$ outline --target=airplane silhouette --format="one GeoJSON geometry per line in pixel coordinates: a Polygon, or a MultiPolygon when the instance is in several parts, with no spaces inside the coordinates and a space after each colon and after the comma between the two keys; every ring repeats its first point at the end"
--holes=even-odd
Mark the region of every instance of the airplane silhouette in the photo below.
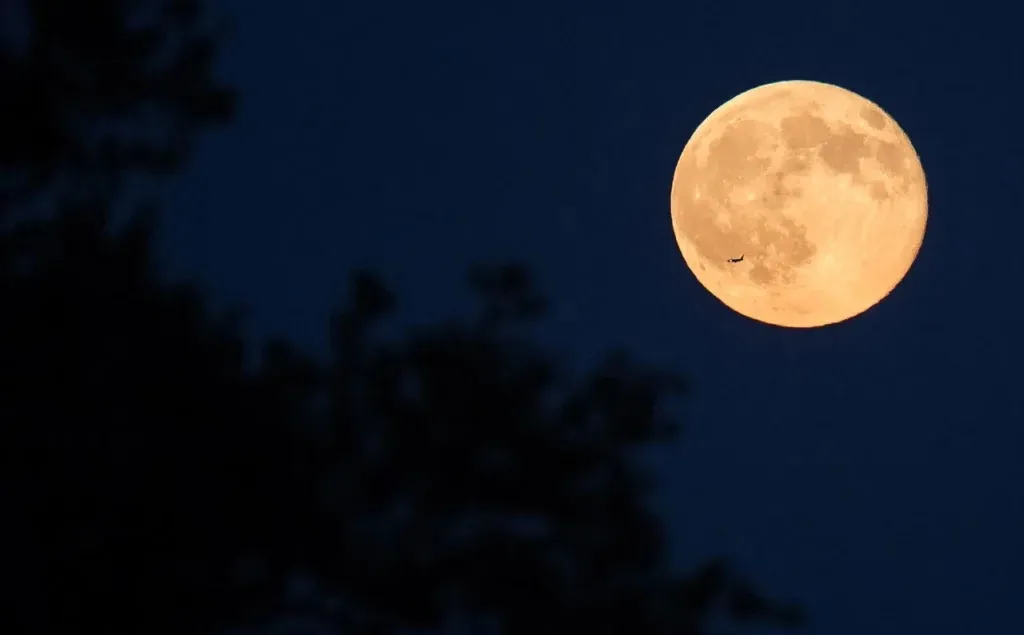
{"type": "Polygon", "coordinates": [[[739,256],[741,257],[736,258],[732,258],[728,259],[728,262],[733,263],[737,263],[743,261],[744,257],[744,255],[739,256]]]}

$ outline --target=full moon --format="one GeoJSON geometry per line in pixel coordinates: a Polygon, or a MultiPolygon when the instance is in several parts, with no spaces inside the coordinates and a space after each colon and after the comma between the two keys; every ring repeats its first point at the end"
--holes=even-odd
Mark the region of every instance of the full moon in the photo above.
{"type": "Polygon", "coordinates": [[[815,327],[844,321],[868,310],[889,294],[908,272],[922,244],[927,218],[927,188],[923,167],[907,135],[887,112],[864,97],[834,85],[810,81],[784,81],[756,87],[733,98],[712,112],[698,127],[684,147],[675,170],[671,193],[671,215],[675,236],[685,262],[701,284],[728,307],[749,318],[784,327],[815,327]]]}

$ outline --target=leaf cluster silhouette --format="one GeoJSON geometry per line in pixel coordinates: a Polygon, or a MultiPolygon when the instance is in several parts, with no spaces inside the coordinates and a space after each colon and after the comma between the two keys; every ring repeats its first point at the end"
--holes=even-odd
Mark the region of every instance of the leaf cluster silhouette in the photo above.
{"type": "Polygon", "coordinates": [[[471,631],[521,635],[565,634],[696,635],[708,632],[714,614],[795,626],[800,612],[763,598],[717,560],[684,577],[668,568],[662,526],[646,500],[651,478],[634,458],[636,448],[674,440],[678,428],[660,406],[686,387],[678,378],[615,354],[580,379],[571,376],[529,338],[528,324],[544,316],[547,304],[524,269],[512,266],[474,268],[468,280],[479,301],[477,314],[387,338],[377,331],[397,307],[390,290],[369,271],[353,274],[342,306],[329,319],[330,349],[325,362],[303,355],[286,341],[268,342],[256,364],[249,358],[236,315],[213,313],[197,284],[166,281],[153,262],[151,245],[159,216],[143,209],[116,231],[109,221],[118,180],[133,171],[172,170],[187,156],[181,141],[230,115],[230,91],[209,79],[216,38],[194,25],[204,24],[200,3],[186,0],[69,3],[27,0],[33,45],[0,59],[4,98],[27,117],[22,127],[9,114],[0,121],[1,214],[17,212],[39,193],[57,193],[53,215],[20,219],[0,233],[0,476],[8,528],[3,570],[13,608],[0,619],[3,632],[192,634],[266,625],[285,615],[314,617],[340,633],[381,634],[444,629],[458,620],[471,631]],[[127,121],[156,103],[158,120],[178,141],[120,136],[91,147],[91,117],[127,121]],[[178,38],[177,58],[152,63],[158,43],[178,38]],[[156,11],[159,19],[139,27],[135,11],[156,11]],[[61,189],[74,180],[75,197],[61,189]]]}
{"type": "Polygon", "coordinates": [[[84,196],[109,194],[134,174],[167,174],[179,168],[188,156],[195,136],[211,125],[227,121],[234,112],[234,92],[215,81],[212,68],[216,46],[226,27],[205,19],[201,0],[91,0],[82,3],[63,0],[10,0],[12,22],[0,49],[0,169],[0,210],[11,211],[15,203],[23,206],[45,194],[84,196]]]}

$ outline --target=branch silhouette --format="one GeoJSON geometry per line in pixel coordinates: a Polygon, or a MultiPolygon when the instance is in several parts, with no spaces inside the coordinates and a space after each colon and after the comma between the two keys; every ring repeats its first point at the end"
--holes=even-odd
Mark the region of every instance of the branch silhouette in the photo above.
{"type": "Polygon", "coordinates": [[[454,606],[459,614],[497,617],[504,633],[622,632],[637,633],[700,633],[715,610],[741,620],[760,619],[791,626],[801,622],[798,610],[766,600],[719,561],[692,576],[680,577],[667,570],[661,523],[647,505],[649,477],[633,458],[633,449],[674,439],[678,425],[661,416],[661,404],[686,388],[678,377],[637,364],[622,354],[614,355],[579,381],[565,375],[552,358],[521,335],[523,323],[544,315],[532,307],[526,320],[521,307],[546,305],[523,268],[505,266],[475,270],[470,279],[480,298],[478,319],[418,329],[398,341],[376,341],[370,321],[355,336],[348,326],[371,314],[382,320],[391,297],[382,283],[366,273],[354,275],[349,305],[334,317],[343,334],[326,378],[331,390],[331,425],[343,461],[336,470],[340,480],[353,486],[335,500],[338,517],[351,519],[348,550],[339,552],[336,564],[321,560],[321,578],[358,603],[381,630],[436,628],[454,606]],[[505,280],[506,284],[479,284],[480,280],[505,280]]]}
{"type": "Polygon", "coordinates": [[[234,92],[212,78],[212,61],[225,27],[206,18],[201,0],[93,0],[83,3],[60,0],[11,0],[10,23],[0,47],[0,140],[0,216],[17,204],[19,209],[46,197],[109,197],[132,174],[167,175],[181,167],[197,135],[212,125],[228,121],[234,112],[234,92]]]}

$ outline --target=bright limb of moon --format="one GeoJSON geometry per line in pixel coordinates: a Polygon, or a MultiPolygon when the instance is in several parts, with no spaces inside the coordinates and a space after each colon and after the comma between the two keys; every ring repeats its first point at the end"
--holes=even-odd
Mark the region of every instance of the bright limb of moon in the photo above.
{"type": "Polygon", "coordinates": [[[889,114],[868,99],[835,85],[803,80],[771,83],[743,92],[716,109],[697,127],[680,156],[672,182],[671,213],[674,232],[684,260],[700,283],[728,307],[752,319],[784,327],[814,327],[844,321],[871,308],[889,294],[907,274],[922,244],[927,218],[927,185],[919,157],[906,134],[889,114]]]}

